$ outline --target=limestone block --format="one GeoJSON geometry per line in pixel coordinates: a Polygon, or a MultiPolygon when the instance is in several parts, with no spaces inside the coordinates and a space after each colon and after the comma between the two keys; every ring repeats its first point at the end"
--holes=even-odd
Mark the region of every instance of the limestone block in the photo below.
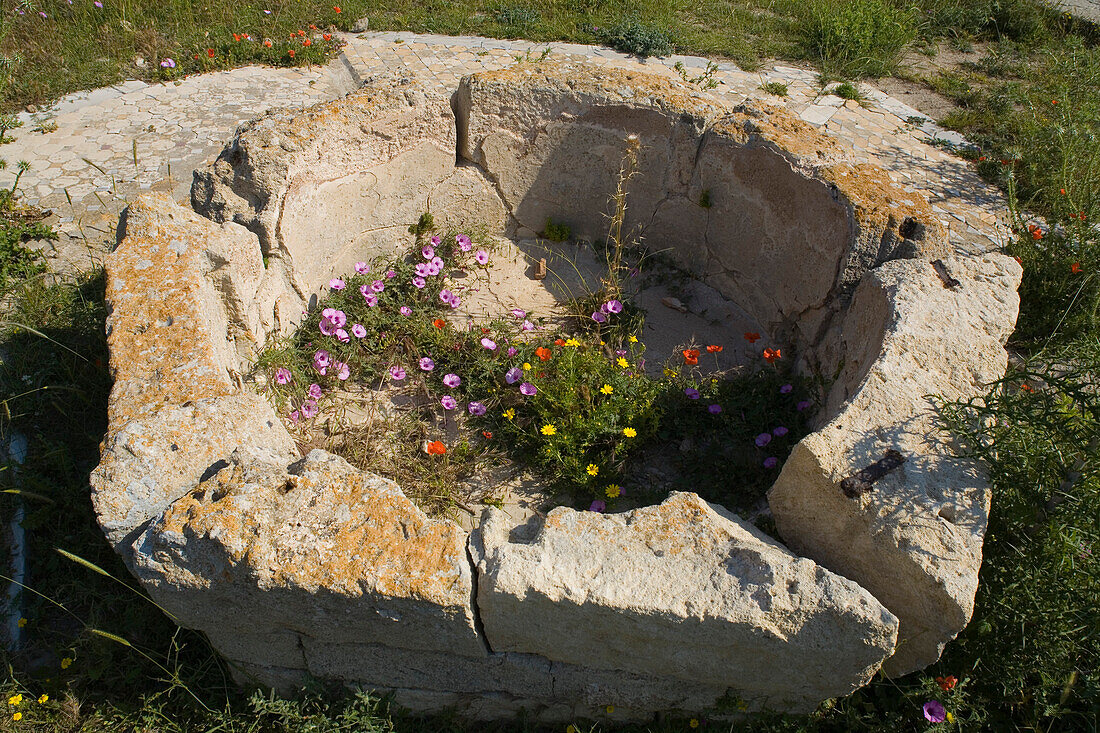
{"type": "Polygon", "coordinates": [[[1007,256],[992,254],[977,258],[944,258],[945,270],[960,284],[950,288],[927,260],[892,261],[868,273],[858,287],[832,346],[845,365],[828,397],[823,427],[800,441],[767,496],[780,534],[792,549],[865,587],[900,619],[898,650],[883,668],[897,676],[933,663],[971,617],[990,499],[988,486],[978,464],[955,457],[938,437],[932,394],[949,400],[977,395],[1005,372],[1006,356],[1003,345],[1016,321],[1020,267],[1007,256]],[[849,499],[838,483],[884,457],[886,449],[898,450],[907,460],[874,484],[872,491],[849,499]]]}
{"type": "Polygon", "coordinates": [[[822,699],[848,693],[867,682],[894,648],[898,620],[873,597],[854,583],[793,554],[737,518],[689,493],[674,493],[662,504],[614,516],[559,507],[551,511],[543,524],[512,529],[501,511],[488,509],[470,542],[478,569],[478,605],[488,642],[495,651],[521,651],[595,669],[622,670],[731,688],[755,709],[810,710],[822,699]]]}
{"type": "Polygon", "coordinates": [[[390,481],[355,469],[342,459],[317,449],[293,465],[268,450],[237,450],[226,466],[168,507],[135,542],[134,569],[154,598],[188,628],[251,632],[264,628],[301,634],[317,642],[366,643],[484,658],[486,650],[474,626],[472,574],[462,530],[450,520],[430,520],[390,481]]]}

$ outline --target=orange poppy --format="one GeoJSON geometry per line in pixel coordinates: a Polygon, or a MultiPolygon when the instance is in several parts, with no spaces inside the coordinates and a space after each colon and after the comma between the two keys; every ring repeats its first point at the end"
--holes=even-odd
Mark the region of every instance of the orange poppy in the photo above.
{"type": "Polygon", "coordinates": [[[1060,194],[1064,196],[1066,195],[1066,190],[1063,188],[1060,189],[1060,194]]]}
{"type": "Polygon", "coordinates": [[[233,33],[234,40],[238,42],[241,40],[241,36],[239,34],[235,33],[233,33]]]}
{"type": "Polygon", "coordinates": [[[273,44],[271,40],[265,40],[262,44],[266,47],[271,48],[273,44]]]}
{"type": "Polygon", "coordinates": [[[323,37],[323,40],[327,41],[331,40],[331,34],[329,33],[324,33],[322,37],[323,37]]]}
{"type": "Polygon", "coordinates": [[[436,318],[438,319],[433,320],[433,326],[438,329],[442,329],[446,326],[446,322],[442,319],[436,318]]]}
{"type": "Polygon", "coordinates": [[[751,345],[761,338],[760,334],[756,332],[745,332],[743,336],[751,345]]]}
{"type": "Polygon", "coordinates": [[[546,361],[552,358],[552,351],[549,349],[544,347],[540,347],[535,350],[536,356],[542,361],[546,361]]]}
{"type": "Polygon", "coordinates": [[[311,39],[307,38],[302,41],[302,45],[305,47],[309,47],[312,43],[311,39]]]}
{"type": "Polygon", "coordinates": [[[1022,384],[1020,388],[1021,390],[1025,392],[1032,393],[1034,392],[1034,388],[1027,384],[1022,384]]]}
{"type": "Polygon", "coordinates": [[[289,57],[294,58],[295,54],[295,51],[292,49],[288,51],[288,53],[289,57]]]}
{"type": "Polygon", "coordinates": [[[211,48],[208,48],[207,51],[208,57],[213,58],[215,57],[215,50],[211,48]]]}
{"type": "Polygon", "coordinates": [[[340,7],[341,6],[334,6],[333,9],[335,13],[340,14],[342,11],[340,7]]]}
{"type": "Polygon", "coordinates": [[[708,345],[706,348],[707,353],[717,353],[722,351],[723,347],[720,345],[708,345]]]}
{"type": "Polygon", "coordinates": [[[1073,274],[1077,274],[1081,272],[1083,268],[1079,262],[1074,262],[1071,267],[1071,271],[1073,274]]]}
{"type": "Polygon", "coordinates": [[[318,29],[316,25],[314,24],[309,24],[308,28],[312,30],[316,30],[318,29]]]}
{"type": "Polygon", "coordinates": [[[560,346],[564,346],[565,342],[563,339],[559,338],[554,341],[554,344],[560,347],[560,346]]]}
{"type": "Polygon", "coordinates": [[[764,359],[768,362],[773,363],[782,357],[780,349],[765,348],[763,354],[764,359]]]}
{"type": "Polygon", "coordinates": [[[949,691],[955,687],[958,681],[956,677],[952,675],[944,677],[936,677],[935,680],[943,691],[949,691]]]}
{"type": "Polygon", "coordinates": [[[482,431],[482,434],[485,439],[492,439],[493,435],[494,434],[490,431],[485,430],[487,431],[482,431]]]}
{"type": "Polygon", "coordinates": [[[700,352],[696,349],[690,349],[688,350],[683,350],[682,352],[684,359],[686,365],[697,365],[700,352]]]}
{"type": "Polygon", "coordinates": [[[305,31],[301,30],[300,30],[296,32],[299,37],[303,37],[306,35],[305,31]]]}
{"type": "Polygon", "coordinates": [[[429,455],[441,455],[446,453],[446,449],[443,443],[439,441],[432,441],[427,444],[426,450],[429,455]]]}

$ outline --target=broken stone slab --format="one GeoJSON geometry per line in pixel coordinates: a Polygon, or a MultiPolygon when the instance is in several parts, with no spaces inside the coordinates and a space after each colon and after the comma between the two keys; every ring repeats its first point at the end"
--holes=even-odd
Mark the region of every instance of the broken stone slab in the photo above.
{"type": "Polygon", "coordinates": [[[954,456],[936,420],[935,395],[947,401],[979,395],[1004,374],[1007,359],[1004,347],[1018,313],[1020,267],[1006,255],[990,254],[979,257],[945,257],[940,265],[951,275],[946,282],[929,260],[890,261],[867,274],[856,291],[843,322],[818,354],[822,372],[839,374],[822,411],[821,428],[803,439],[795,448],[767,497],[780,535],[791,548],[866,588],[900,620],[897,650],[883,667],[891,675],[901,675],[937,661],[945,645],[964,628],[972,614],[991,495],[983,472],[975,462],[954,456]],[[872,489],[849,498],[839,484],[883,458],[887,450],[899,451],[905,462],[873,483],[872,489]]]}
{"type": "Polygon", "coordinates": [[[393,482],[355,469],[342,459],[317,449],[289,466],[282,456],[262,449],[236,450],[226,465],[169,506],[134,542],[134,570],[154,599],[187,627],[224,634],[233,631],[282,630],[320,642],[369,643],[483,658],[487,651],[475,628],[472,573],[465,547],[466,535],[453,521],[428,519],[393,482]]]}
{"type": "Polygon", "coordinates": [[[796,556],[743,521],[691,494],[676,492],[660,505],[611,516],[559,507],[551,511],[542,524],[513,528],[499,510],[487,509],[469,544],[478,569],[478,606],[488,643],[496,651],[524,651],[575,665],[681,679],[734,690],[753,709],[811,711],[822,699],[847,694],[867,682],[894,648],[898,620],[869,593],[851,581],[796,556]]]}

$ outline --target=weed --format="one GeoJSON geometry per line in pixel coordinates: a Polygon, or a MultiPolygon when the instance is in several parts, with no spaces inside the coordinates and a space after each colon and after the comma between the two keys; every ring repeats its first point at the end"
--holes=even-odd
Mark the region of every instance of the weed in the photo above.
{"type": "Polygon", "coordinates": [[[906,46],[916,37],[917,31],[912,12],[898,7],[884,0],[844,0],[840,2],[825,0],[813,0],[800,26],[803,43],[811,57],[819,63],[826,74],[854,77],[888,75],[895,69],[906,46]]]}
{"type": "Polygon", "coordinates": [[[713,202],[710,189],[705,189],[701,192],[698,204],[701,208],[709,209],[713,206],[713,202]]]}
{"type": "Polygon", "coordinates": [[[788,84],[779,82],[768,82],[761,85],[760,89],[770,94],[781,97],[787,97],[789,93],[789,89],[788,84]]]}
{"type": "Polygon", "coordinates": [[[673,52],[672,38],[666,30],[653,24],[642,21],[636,15],[619,21],[606,28],[600,29],[598,35],[605,44],[617,50],[643,58],[650,56],[665,56],[673,52]]]}
{"type": "Polygon", "coordinates": [[[563,242],[569,240],[572,235],[572,229],[565,223],[555,222],[549,217],[546,222],[542,236],[551,241],[556,242],[563,242]]]}
{"type": "Polygon", "coordinates": [[[859,91],[858,87],[848,81],[835,86],[830,93],[847,100],[862,101],[863,98],[859,91]]]}
{"type": "Polygon", "coordinates": [[[715,89],[718,85],[718,81],[714,79],[714,75],[719,69],[719,65],[709,60],[706,67],[699,75],[693,77],[689,75],[686,68],[683,63],[678,61],[674,66],[674,68],[685,82],[697,85],[704,89],[715,89]]]}
{"type": "Polygon", "coordinates": [[[520,7],[506,6],[498,9],[494,11],[494,16],[497,21],[503,25],[522,28],[536,24],[541,21],[541,13],[528,7],[520,7]]]}

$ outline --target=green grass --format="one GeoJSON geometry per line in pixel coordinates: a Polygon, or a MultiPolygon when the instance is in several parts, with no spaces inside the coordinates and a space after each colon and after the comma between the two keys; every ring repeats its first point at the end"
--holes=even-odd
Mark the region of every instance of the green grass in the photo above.
{"type": "MultiPolygon", "coordinates": [[[[914,5],[856,0],[825,5],[778,0],[689,3],[643,0],[625,10],[604,0],[559,0],[533,3],[443,2],[349,3],[336,15],[331,5],[300,0],[271,3],[104,2],[104,9],[76,0],[73,5],[29,7],[21,17],[4,5],[0,14],[0,50],[23,61],[0,69],[0,99],[7,110],[133,75],[150,80],[253,61],[281,63],[319,62],[333,49],[289,40],[290,31],[342,26],[367,13],[374,28],[595,42],[603,29],[635,17],[642,28],[665,33],[677,52],[730,57],[748,69],[768,57],[816,60],[828,75],[854,76],[894,66],[899,43],[992,43],[968,71],[935,81],[962,108],[949,121],[982,146],[973,156],[981,173],[1010,192],[1017,232],[1006,248],[1024,264],[1020,324],[1011,344],[1025,362],[981,399],[943,407],[944,421],[967,451],[988,465],[994,498],[973,621],[932,668],[895,681],[877,677],[868,687],[805,716],[753,718],[733,729],[751,731],[1097,731],[1100,714],[1100,618],[1100,480],[1098,476],[1100,247],[1090,224],[1097,221],[1100,52],[1095,31],[1024,0],[919,0],[914,5]],[[954,726],[928,726],[920,706],[934,697],[957,719],[954,726]],[[233,32],[273,38],[272,47],[232,38],[233,32]],[[961,680],[949,693],[939,689],[934,678],[951,675],[961,680]],[[158,66],[169,55],[179,63],[173,72],[158,66]],[[1022,209],[1046,216],[1046,224],[1022,215],[1022,209]],[[139,53],[147,65],[131,65],[139,53]]],[[[344,695],[321,686],[292,701],[238,691],[201,635],[178,629],[138,593],[53,551],[64,548],[123,580],[130,576],[103,540],[88,497],[87,474],[98,459],[108,393],[102,273],[62,281],[42,276],[42,263],[20,243],[48,235],[9,201],[0,225],[0,294],[5,305],[0,330],[0,440],[19,430],[30,440],[26,467],[0,466],[0,490],[0,506],[6,518],[19,500],[25,505],[34,592],[24,593],[29,648],[2,660],[12,672],[0,688],[3,699],[21,692],[25,700],[2,711],[0,731],[453,731],[479,729],[444,718],[418,720],[401,716],[376,697],[344,695]]],[[[683,719],[646,726],[594,726],[592,730],[664,733],[689,729],[683,719]]],[[[483,729],[537,730],[518,723],[483,729]]],[[[708,721],[703,730],[730,729],[708,721]]]]}

